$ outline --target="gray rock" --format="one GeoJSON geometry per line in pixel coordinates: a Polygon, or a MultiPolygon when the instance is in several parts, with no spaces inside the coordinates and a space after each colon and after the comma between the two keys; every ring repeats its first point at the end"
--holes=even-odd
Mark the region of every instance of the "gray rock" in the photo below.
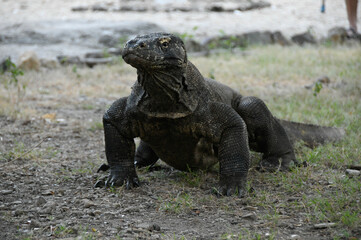
{"type": "Polygon", "coordinates": [[[306,44],[316,44],[317,42],[314,36],[308,31],[300,34],[297,34],[291,37],[291,40],[295,43],[302,46],[306,44]]]}
{"type": "Polygon", "coordinates": [[[59,67],[59,63],[56,60],[52,59],[40,59],[41,67],[44,67],[50,69],[54,69],[58,67],[59,67]]]}
{"type": "Polygon", "coordinates": [[[272,34],[273,42],[273,43],[278,44],[282,46],[289,46],[291,44],[289,40],[284,37],[284,35],[279,31],[277,31],[272,34]]]}
{"type": "Polygon", "coordinates": [[[108,11],[109,9],[107,5],[99,3],[100,4],[95,4],[91,7],[92,11],[108,11]]]}
{"type": "Polygon", "coordinates": [[[106,35],[101,36],[98,41],[98,43],[103,45],[107,47],[115,47],[118,43],[119,45],[119,38],[113,35],[108,34],[104,34],[106,35]]]}
{"type": "Polygon", "coordinates": [[[71,10],[75,12],[81,12],[89,10],[90,7],[88,6],[75,6],[77,7],[72,7],[71,10]]]}
{"type": "Polygon", "coordinates": [[[3,189],[5,190],[2,190],[1,189],[0,194],[4,195],[8,195],[12,193],[13,191],[14,190],[9,190],[3,189]]]}
{"type": "Polygon", "coordinates": [[[243,36],[245,35],[224,35],[226,36],[216,37],[212,37],[205,40],[203,45],[207,46],[210,49],[224,48],[226,49],[240,47],[245,47],[247,46],[247,42],[245,37],[243,36]]]}
{"type": "Polygon", "coordinates": [[[221,12],[232,12],[237,10],[240,11],[246,11],[255,9],[259,9],[269,7],[271,6],[271,4],[267,2],[263,1],[250,1],[230,2],[223,2],[219,1],[221,2],[214,2],[210,3],[206,10],[210,11],[221,12]]]}
{"type": "Polygon", "coordinates": [[[259,45],[272,44],[273,42],[273,37],[271,32],[267,31],[262,32],[256,31],[252,32],[251,32],[243,34],[248,44],[253,45],[259,45]]]}
{"type": "Polygon", "coordinates": [[[341,27],[333,27],[335,28],[331,28],[328,32],[326,40],[331,41],[333,43],[337,44],[341,44],[345,42],[347,38],[347,30],[345,28],[341,27]]]}
{"type": "Polygon", "coordinates": [[[332,222],[330,223],[326,223],[314,224],[314,228],[317,229],[322,229],[334,227],[338,224],[332,222]]]}
{"type": "Polygon", "coordinates": [[[107,57],[109,58],[84,58],[82,61],[85,65],[91,68],[95,66],[96,65],[103,64],[107,64],[113,62],[113,58],[111,57],[107,57]]]}
{"type": "Polygon", "coordinates": [[[257,216],[255,212],[251,212],[251,213],[243,215],[242,218],[253,221],[256,221],[257,220],[257,216]]]}
{"type": "Polygon", "coordinates": [[[44,206],[44,205],[46,202],[45,198],[41,196],[36,200],[36,206],[40,207],[44,206]]]}
{"type": "Polygon", "coordinates": [[[295,234],[294,234],[290,236],[290,239],[295,240],[302,240],[302,239],[299,235],[295,234]]]}
{"type": "Polygon", "coordinates": [[[85,53],[96,50],[101,50],[106,45],[99,44],[99,36],[107,35],[112,36],[118,41],[119,38],[125,39],[138,34],[144,34],[154,32],[160,32],[165,30],[155,24],[142,21],[125,21],[119,22],[113,21],[71,20],[57,21],[53,21],[27,22],[15,25],[0,25],[1,40],[0,49],[1,55],[4,56],[10,55],[12,59],[17,59],[24,51],[33,51],[37,54],[39,58],[51,58],[62,55],[68,55],[83,56],[85,53]]]}
{"type": "Polygon", "coordinates": [[[197,41],[193,39],[189,39],[191,40],[186,40],[185,42],[185,46],[188,52],[201,52],[206,50],[208,49],[197,41]]]}
{"type": "Polygon", "coordinates": [[[59,55],[61,56],[57,56],[57,58],[60,64],[64,65],[81,64],[82,64],[82,62],[80,58],[81,57],[75,56],[71,56],[59,55]]]}
{"type": "Polygon", "coordinates": [[[346,169],[346,174],[349,176],[360,176],[361,175],[361,171],[352,169],[346,169]]]}
{"type": "Polygon", "coordinates": [[[149,231],[161,231],[161,229],[159,225],[157,224],[151,224],[148,228],[149,231]]]}
{"type": "Polygon", "coordinates": [[[120,7],[118,11],[129,11],[140,12],[144,12],[148,11],[148,7],[147,7],[143,5],[136,5],[130,4],[132,5],[124,5],[120,7]]]}
{"type": "Polygon", "coordinates": [[[82,203],[85,208],[89,208],[96,205],[94,202],[88,199],[84,199],[83,198],[82,203]]]}

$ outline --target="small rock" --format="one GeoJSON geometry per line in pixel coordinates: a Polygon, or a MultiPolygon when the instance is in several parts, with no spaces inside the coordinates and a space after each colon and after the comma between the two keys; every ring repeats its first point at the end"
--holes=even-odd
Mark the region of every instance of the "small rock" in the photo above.
{"type": "Polygon", "coordinates": [[[82,202],[85,208],[89,208],[96,205],[94,202],[88,199],[83,199],[82,202]]]}
{"type": "Polygon", "coordinates": [[[48,203],[47,201],[45,205],[43,205],[43,208],[49,208],[54,209],[56,206],[57,205],[55,201],[48,201],[48,203]]]}
{"type": "Polygon", "coordinates": [[[50,201],[45,204],[40,212],[42,214],[51,214],[53,210],[55,210],[56,207],[56,203],[54,201],[50,201]]]}
{"type": "Polygon", "coordinates": [[[61,56],[57,56],[57,59],[60,64],[65,65],[69,65],[76,64],[81,65],[82,63],[81,59],[79,58],[81,57],[75,56],[71,56],[59,55],[61,56]]]}
{"type": "Polygon", "coordinates": [[[335,28],[331,28],[328,32],[326,40],[328,40],[332,42],[333,43],[340,44],[344,43],[344,42],[347,38],[347,30],[345,28],[341,27],[333,27],[335,28]]]}
{"type": "Polygon", "coordinates": [[[12,215],[16,217],[19,216],[23,215],[24,211],[22,210],[16,209],[18,210],[13,211],[12,214],[12,215]]]}
{"type": "Polygon", "coordinates": [[[41,227],[41,226],[40,222],[39,222],[35,220],[31,220],[29,226],[31,229],[41,227]]]}
{"type": "Polygon", "coordinates": [[[207,49],[198,42],[192,39],[190,39],[185,41],[185,45],[188,52],[199,52],[204,51],[207,49]]]}
{"type": "Polygon", "coordinates": [[[253,221],[257,220],[257,216],[256,213],[253,212],[242,216],[242,218],[253,221]]]}
{"type": "Polygon", "coordinates": [[[108,34],[105,34],[101,36],[100,37],[98,41],[98,43],[103,45],[107,47],[114,47],[118,44],[120,43],[120,42],[118,38],[112,35],[108,34]]]}
{"type": "Polygon", "coordinates": [[[272,33],[268,31],[258,32],[260,31],[256,31],[252,32],[246,33],[244,35],[245,38],[247,43],[250,44],[262,45],[271,44],[273,43],[273,40],[272,33]]]}
{"type": "Polygon", "coordinates": [[[291,37],[291,39],[293,42],[302,46],[305,44],[316,44],[317,42],[315,38],[311,33],[307,31],[307,32],[295,35],[291,37]]]}
{"type": "Polygon", "coordinates": [[[79,11],[80,12],[89,10],[89,6],[75,6],[77,7],[72,7],[71,10],[74,11],[79,11]]]}
{"type": "Polygon", "coordinates": [[[288,46],[290,45],[290,41],[284,37],[284,35],[279,31],[277,31],[272,34],[273,43],[278,44],[282,46],[288,46]]]}
{"type": "Polygon", "coordinates": [[[316,229],[323,229],[333,227],[337,226],[336,225],[336,223],[321,223],[319,224],[315,224],[314,227],[316,229]]]}
{"type": "Polygon", "coordinates": [[[96,4],[91,7],[92,11],[107,11],[109,10],[107,6],[103,4],[96,4]]]}
{"type": "Polygon", "coordinates": [[[331,82],[328,76],[322,76],[318,78],[317,81],[318,82],[322,83],[323,84],[327,85],[331,82]]]}
{"type": "MultiPolygon", "coordinates": [[[[46,190],[42,192],[41,195],[45,196],[54,195],[54,191],[50,190],[46,190]]],[[[45,115],[42,116],[44,117],[41,118],[46,119],[50,119],[45,117],[44,118],[45,115]]]]}
{"type": "Polygon", "coordinates": [[[296,240],[301,240],[301,237],[299,235],[295,234],[291,235],[291,238],[289,239],[296,240]]]}
{"type": "Polygon", "coordinates": [[[149,226],[148,229],[150,231],[160,231],[161,229],[159,225],[157,224],[153,224],[149,226]]]}
{"type": "Polygon", "coordinates": [[[39,197],[36,201],[36,206],[41,207],[45,204],[46,204],[46,201],[44,197],[39,197]]]}
{"type": "Polygon", "coordinates": [[[11,194],[13,191],[14,190],[2,190],[1,189],[0,194],[5,195],[11,194]]]}
{"type": "Polygon", "coordinates": [[[54,69],[58,67],[59,65],[59,64],[56,60],[52,59],[40,59],[41,66],[49,69],[54,69]]]}
{"type": "Polygon", "coordinates": [[[346,175],[351,176],[360,176],[361,172],[358,170],[350,169],[346,169],[346,175]]]}
{"type": "Polygon", "coordinates": [[[107,58],[85,58],[83,61],[87,66],[92,68],[94,66],[100,64],[104,64],[111,63],[113,60],[113,58],[111,57],[107,58]]]}
{"type": "Polygon", "coordinates": [[[35,52],[29,51],[20,56],[19,61],[19,67],[25,70],[34,70],[39,71],[41,66],[40,61],[37,56],[35,52]]]}

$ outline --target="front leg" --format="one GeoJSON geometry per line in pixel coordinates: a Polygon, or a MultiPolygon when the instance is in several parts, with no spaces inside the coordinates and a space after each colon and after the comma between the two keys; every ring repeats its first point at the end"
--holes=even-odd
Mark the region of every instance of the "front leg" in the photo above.
{"type": "Polygon", "coordinates": [[[119,186],[125,184],[127,189],[139,186],[139,180],[136,173],[134,163],[135,144],[132,136],[131,131],[132,127],[131,122],[126,120],[130,118],[124,110],[126,103],[126,98],[117,100],[104,115],[103,120],[105,139],[105,152],[110,171],[108,178],[105,184],[107,186],[119,186]]]}
{"type": "Polygon", "coordinates": [[[240,123],[237,127],[228,128],[223,131],[220,143],[218,152],[218,156],[220,164],[220,180],[218,192],[220,194],[229,196],[235,194],[241,197],[245,197],[246,189],[247,176],[249,165],[249,155],[248,138],[245,123],[240,119],[240,123]]]}
{"type": "Polygon", "coordinates": [[[123,137],[115,127],[110,123],[104,120],[105,146],[105,150],[108,163],[110,168],[110,172],[107,180],[105,184],[107,186],[122,186],[124,183],[127,189],[139,186],[139,180],[136,173],[134,163],[134,157],[135,147],[134,140],[123,137]]]}

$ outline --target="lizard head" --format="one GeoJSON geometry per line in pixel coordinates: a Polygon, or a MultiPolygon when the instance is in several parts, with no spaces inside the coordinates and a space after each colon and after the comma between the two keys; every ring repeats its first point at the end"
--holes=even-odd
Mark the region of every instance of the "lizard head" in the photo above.
{"type": "Polygon", "coordinates": [[[187,61],[186,53],[183,41],[178,37],[172,34],[166,33],[154,33],[135,37],[126,43],[122,53],[122,56],[125,62],[140,70],[162,70],[166,69],[184,67],[187,61]]]}

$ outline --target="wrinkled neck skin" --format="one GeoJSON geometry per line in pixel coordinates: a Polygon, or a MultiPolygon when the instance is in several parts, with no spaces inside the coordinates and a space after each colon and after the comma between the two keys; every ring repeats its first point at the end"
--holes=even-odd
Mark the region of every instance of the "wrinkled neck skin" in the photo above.
{"type": "Polygon", "coordinates": [[[191,87],[188,84],[186,72],[187,66],[186,62],[184,67],[175,67],[163,69],[138,69],[137,73],[138,75],[138,84],[142,87],[143,91],[142,96],[137,103],[137,105],[140,111],[151,117],[170,118],[177,118],[184,117],[192,113],[196,108],[198,103],[192,93],[191,87]]]}

